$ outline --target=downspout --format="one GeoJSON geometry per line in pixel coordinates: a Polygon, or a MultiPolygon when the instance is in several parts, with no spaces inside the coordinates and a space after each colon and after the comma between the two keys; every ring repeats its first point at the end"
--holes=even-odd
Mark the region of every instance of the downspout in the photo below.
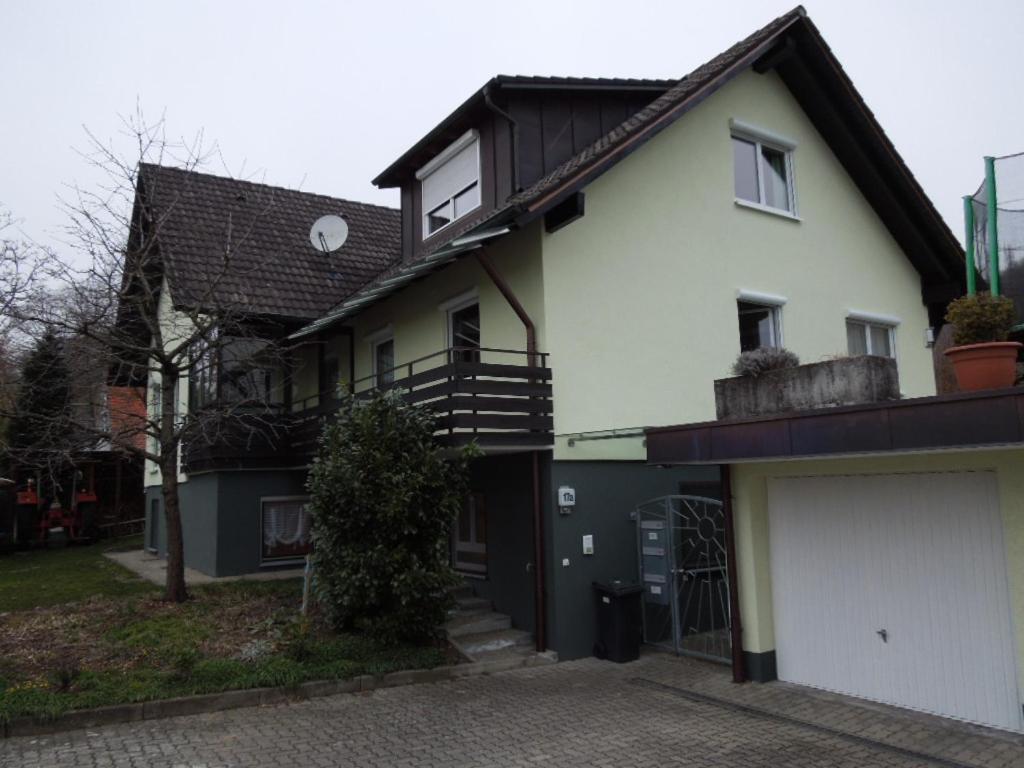
{"type": "MultiPolygon", "coordinates": [[[[546,651],[546,605],[545,592],[543,523],[539,451],[532,451],[533,501],[532,523],[534,546],[534,565],[535,638],[537,652],[546,651]]],[[[534,323],[514,292],[494,265],[487,254],[481,249],[476,252],[477,261],[481,266],[525,327],[527,360],[530,367],[537,367],[537,357],[536,334],[534,323]]]]}
{"type": "Polygon", "coordinates": [[[735,546],[735,530],[733,514],[731,474],[731,465],[725,464],[720,466],[720,471],[726,546],[728,587],[729,591],[730,631],[733,682],[742,683],[747,679],[743,656],[742,643],[742,626],[739,602],[735,546]]]}
{"type": "Polygon", "coordinates": [[[519,183],[519,129],[517,121],[507,112],[498,107],[491,98],[491,85],[486,85],[483,90],[484,102],[488,109],[508,121],[511,135],[511,177],[513,193],[521,191],[519,183]]]}

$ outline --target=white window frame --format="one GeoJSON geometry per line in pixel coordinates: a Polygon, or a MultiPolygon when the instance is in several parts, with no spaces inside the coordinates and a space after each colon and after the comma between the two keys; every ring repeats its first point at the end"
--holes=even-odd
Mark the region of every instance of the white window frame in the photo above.
{"type": "Polygon", "coordinates": [[[371,369],[371,374],[373,381],[373,387],[377,386],[379,370],[378,372],[377,350],[378,346],[389,341],[394,342],[394,335],[392,326],[388,325],[366,336],[365,339],[369,346],[371,369]]]}
{"type": "Polygon", "coordinates": [[[775,340],[774,348],[784,348],[783,317],[783,308],[789,299],[779,295],[742,289],[736,291],[736,301],[737,321],[740,314],[739,303],[751,304],[770,310],[773,319],[772,328],[772,333],[775,340]]]}
{"type": "Polygon", "coordinates": [[[443,344],[445,349],[449,349],[454,345],[452,321],[452,314],[480,302],[478,288],[474,287],[445,301],[438,305],[438,310],[444,313],[445,323],[443,344]]]}
{"type": "Polygon", "coordinates": [[[415,173],[415,177],[420,183],[421,230],[421,240],[426,240],[449,228],[459,220],[482,207],[483,201],[480,134],[475,129],[471,129],[457,139],[415,173]],[[442,206],[437,204],[428,210],[424,201],[423,185],[427,178],[442,167],[457,154],[467,147],[475,144],[476,153],[476,179],[474,183],[479,191],[479,203],[459,217],[455,217],[454,200],[473,185],[468,185],[452,191],[446,201],[451,216],[448,223],[432,231],[429,230],[429,214],[442,206]]]}
{"type": "MultiPolygon", "coordinates": [[[[860,325],[864,330],[866,354],[889,358],[897,360],[896,346],[896,331],[901,322],[900,318],[891,316],[853,310],[849,310],[846,315],[844,327],[850,323],[860,325]],[[870,330],[871,326],[887,330],[891,355],[875,355],[872,349],[872,343],[870,330]]],[[[849,345],[846,350],[849,352],[849,345]]]]}
{"type": "Polygon", "coordinates": [[[755,171],[757,179],[758,201],[749,201],[735,196],[734,187],[734,201],[735,205],[778,215],[799,221],[795,180],[795,162],[794,157],[797,143],[793,140],[773,132],[736,119],[730,119],[730,139],[737,139],[755,144],[755,171]],[[761,167],[763,146],[783,153],[786,167],[789,210],[772,206],[765,203],[764,179],[761,167]]]}
{"type": "Polygon", "coordinates": [[[264,546],[263,532],[264,516],[264,504],[279,502],[304,502],[308,506],[311,502],[311,495],[292,495],[290,496],[261,496],[259,500],[257,526],[260,545],[260,567],[275,567],[285,565],[294,565],[304,563],[305,557],[264,558],[263,550],[264,546]]]}

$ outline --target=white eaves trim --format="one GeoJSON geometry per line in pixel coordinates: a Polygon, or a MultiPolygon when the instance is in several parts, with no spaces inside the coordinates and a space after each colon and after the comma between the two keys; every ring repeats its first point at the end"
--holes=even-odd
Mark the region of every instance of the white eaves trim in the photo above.
{"type": "Polygon", "coordinates": [[[470,129],[422,167],[415,174],[415,178],[421,181],[444,164],[456,154],[463,149],[471,144],[479,138],[479,133],[474,129],[470,129]]]}
{"type": "Polygon", "coordinates": [[[462,308],[477,302],[479,298],[479,292],[478,287],[474,287],[448,299],[438,305],[438,310],[442,312],[446,312],[462,308]]]}
{"type": "Polygon", "coordinates": [[[730,124],[731,131],[734,135],[759,141],[783,149],[791,151],[797,148],[797,141],[769,130],[731,117],[730,124]]]}
{"type": "Polygon", "coordinates": [[[853,309],[847,309],[847,318],[851,320],[880,325],[894,327],[899,325],[903,322],[899,317],[869,312],[853,309]]]}
{"type": "Polygon", "coordinates": [[[778,295],[742,289],[738,289],[736,294],[739,301],[748,302],[761,305],[781,307],[786,304],[788,300],[786,297],[778,295]]]}

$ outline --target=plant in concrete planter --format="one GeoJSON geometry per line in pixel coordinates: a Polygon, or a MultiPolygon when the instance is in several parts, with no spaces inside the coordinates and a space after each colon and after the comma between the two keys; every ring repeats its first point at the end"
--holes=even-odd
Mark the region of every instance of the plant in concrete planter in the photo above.
{"type": "Polygon", "coordinates": [[[768,371],[797,367],[800,363],[798,357],[792,352],[784,348],[766,347],[761,347],[756,349],[743,352],[739,355],[732,368],[732,373],[736,376],[745,376],[756,377],[768,371]]]}
{"type": "Polygon", "coordinates": [[[954,326],[953,340],[955,345],[944,352],[951,359],[960,390],[971,391],[1013,386],[1016,376],[1016,363],[1021,343],[1006,341],[1015,320],[1014,304],[1010,298],[981,293],[959,298],[951,303],[945,319],[954,326]]]}

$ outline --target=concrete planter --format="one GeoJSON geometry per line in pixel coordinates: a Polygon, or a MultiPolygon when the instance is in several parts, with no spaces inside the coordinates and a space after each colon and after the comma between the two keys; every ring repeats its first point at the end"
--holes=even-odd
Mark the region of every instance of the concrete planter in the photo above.
{"type": "Polygon", "coordinates": [[[895,359],[873,356],[861,356],[820,362],[765,373],[758,377],[738,377],[716,380],[714,384],[718,419],[738,419],[803,410],[897,400],[900,396],[897,367],[895,359]]]}

